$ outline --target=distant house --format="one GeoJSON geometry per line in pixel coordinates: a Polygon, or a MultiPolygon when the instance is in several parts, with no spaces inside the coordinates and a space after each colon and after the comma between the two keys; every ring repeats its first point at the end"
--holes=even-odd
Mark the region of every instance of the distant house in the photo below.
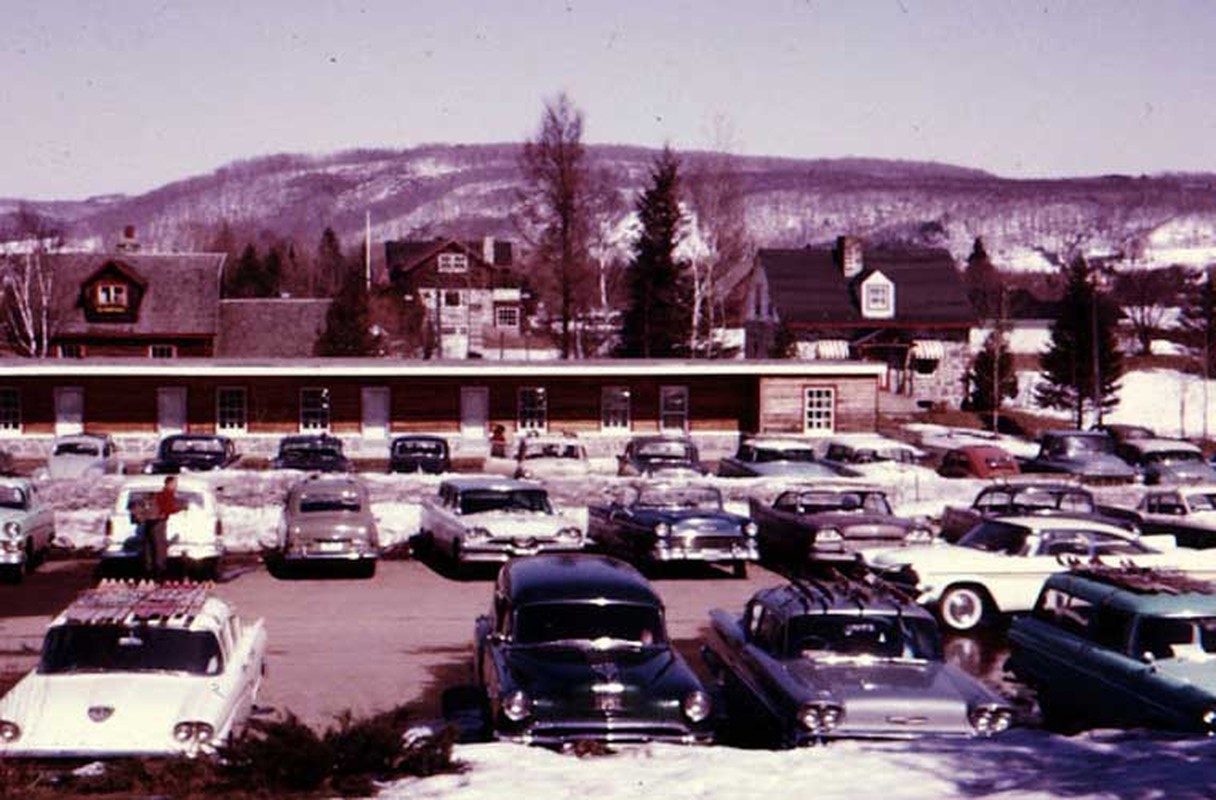
{"type": "Polygon", "coordinates": [[[522,277],[514,271],[514,253],[512,243],[488,238],[478,243],[440,237],[432,240],[399,240],[385,242],[386,264],[392,284],[408,302],[418,305],[424,313],[425,352],[441,358],[511,357],[529,349],[529,333],[526,322],[529,297],[522,277]]]}
{"type": "Polygon", "coordinates": [[[745,317],[747,357],[768,358],[779,343],[792,345],[801,359],[859,359],[886,364],[884,388],[922,400],[957,404],[963,397],[963,379],[970,361],[969,332],[977,321],[953,257],[946,250],[906,247],[866,248],[854,237],[841,237],[834,248],[760,249],[748,288],[745,317]]]}

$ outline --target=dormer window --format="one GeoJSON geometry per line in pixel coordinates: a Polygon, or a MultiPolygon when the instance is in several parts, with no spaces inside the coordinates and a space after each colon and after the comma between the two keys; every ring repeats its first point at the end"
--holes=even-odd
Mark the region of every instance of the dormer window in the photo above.
{"type": "Polygon", "coordinates": [[[466,255],[462,253],[442,253],[438,255],[437,269],[441,273],[465,273],[468,269],[468,260],[466,255]]]}
{"type": "Polygon", "coordinates": [[[123,283],[109,282],[100,282],[95,285],[95,306],[98,311],[126,311],[129,306],[129,295],[127,285],[123,283]]]}
{"type": "Polygon", "coordinates": [[[895,314],[895,286],[880,272],[875,272],[864,280],[861,285],[861,307],[862,315],[867,318],[892,318],[895,314]]]}

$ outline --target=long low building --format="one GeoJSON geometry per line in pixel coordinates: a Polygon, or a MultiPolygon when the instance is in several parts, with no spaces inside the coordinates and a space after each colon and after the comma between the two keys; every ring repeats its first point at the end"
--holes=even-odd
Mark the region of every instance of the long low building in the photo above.
{"type": "Polygon", "coordinates": [[[379,359],[247,360],[9,360],[0,363],[0,440],[0,447],[34,452],[53,436],[85,431],[150,442],[176,431],[219,433],[232,437],[248,452],[266,452],[280,435],[326,431],[343,438],[355,452],[382,452],[385,440],[398,433],[423,432],[449,436],[460,451],[477,452],[499,426],[507,437],[538,431],[577,433],[601,454],[614,453],[628,436],[657,432],[687,433],[713,450],[725,450],[746,433],[809,435],[875,430],[882,365],[848,361],[659,361],[607,360],[568,362],[403,361],[379,359]]]}

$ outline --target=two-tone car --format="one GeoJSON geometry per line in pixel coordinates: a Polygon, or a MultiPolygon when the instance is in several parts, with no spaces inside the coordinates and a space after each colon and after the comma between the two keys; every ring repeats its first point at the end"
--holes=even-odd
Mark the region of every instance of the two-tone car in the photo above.
{"type": "Polygon", "coordinates": [[[583,741],[615,743],[662,742],[693,744],[710,743],[715,732],[711,696],[667,636],[663,603],[649,582],[632,565],[606,556],[588,554],[554,554],[510,561],[499,572],[489,613],[477,619],[475,629],[475,674],[494,739],[558,747],[583,741]]]}
{"type": "Polygon", "coordinates": [[[1047,431],[1041,436],[1039,453],[1033,458],[1023,461],[1020,466],[1023,473],[1051,473],[1071,475],[1088,484],[1101,485],[1117,485],[1133,483],[1138,477],[1137,471],[1116,455],[1114,441],[1105,432],[1061,429],[1047,431]]]}
{"type": "Polygon", "coordinates": [[[1166,487],[1154,487],[1146,491],[1136,509],[1141,518],[1143,530],[1147,533],[1172,535],[1179,546],[1200,549],[1216,548],[1216,483],[1166,487]]]}
{"type": "Polygon", "coordinates": [[[723,458],[719,461],[717,475],[724,477],[781,477],[791,479],[808,479],[858,476],[855,471],[823,463],[819,459],[811,442],[798,439],[774,437],[749,437],[742,441],[733,456],[723,458]]]}
{"type": "MultiPolygon", "coordinates": [[[[225,548],[217,498],[214,488],[203,478],[182,477],[177,479],[176,499],[182,509],[169,516],[166,522],[167,554],[169,565],[185,576],[213,579],[219,575],[225,548]]],[[[143,522],[154,503],[154,496],[163,489],[165,479],[159,476],[142,476],[129,479],[123,484],[105,524],[102,550],[99,568],[102,573],[147,574],[151,572],[151,551],[143,531],[143,522]]]]}
{"type": "Polygon", "coordinates": [[[746,577],[748,563],[758,560],[757,527],[747,516],[726,512],[720,491],[716,487],[673,483],[641,484],[622,489],[608,504],[588,506],[588,537],[597,548],[622,557],[638,566],[650,566],[677,561],[694,561],[731,564],[735,577],[746,577]]]}
{"type": "Polygon", "coordinates": [[[1077,482],[1052,478],[1023,477],[1017,480],[999,481],[980,490],[969,507],[946,506],[940,516],[938,536],[948,542],[955,542],[983,520],[1011,516],[1063,514],[1069,516],[1089,516],[1098,521],[1114,524],[1135,531],[1139,529],[1141,519],[1136,510],[1100,505],[1091,490],[1077,482]]]}
{"type": "Polygon", "coordinates": [[[275,547],[265,555],[267,562],[278,567],[299,567],[307,564],[349,568],[368,578],[375,574],[380,549],[377,524],[371,510],[371,504],[367,487],[359,480],[349,475],[317,474],[295,483],[289,490],[277,530],[275,547]]]}
{"type": "Polygon", "coordinates": [[[40,563],[45,559],[50,550],[54,536],[54,516],[52,508],[42,501],[36,485],[28,479],[11,477],[0,478],[0,576],[13,582],[19,582],[40,563]]]}
{"type": "Polygon", "coordinates": [[[573,515],[555,510],[544,487],[537,483],[497,477],[455,477],[441,482],[436,495],[424,499],[421,505],[419,534],[413,542],[416,549],[433,552],[458,564],[469,562],[502,562],[514,557],[551,552],[580,552],[586,544],[584,525],[573,515]]]}
{"type": "Polygon", "coordinates": [[[206,584],[166,584],[105,582],[82,593],[48,625],[38,665],[0,699],[0,760],[9,757],[66,758],[97,758],[123,756],[169,756],[211,754],[240,733],[253,710],[264,676],[267,637],[263,622],[242,620],[231,604],[211,594],[206,584]]]}
{"type": "Polygon", "coordinates": [[[939,633],[932,615],[883,582],[838,574],[825,579],[801,580],[757,592],[738,615],[718,608],[710,612],[710,636],[702,656],[723,687],[728,719],[740,736],[782,747],[796,747],[841,737],[914,738],[924,736],[984,737],[1003,732],[1014,720],[1010,704],[957,667],[945,663],[939,633]]]}

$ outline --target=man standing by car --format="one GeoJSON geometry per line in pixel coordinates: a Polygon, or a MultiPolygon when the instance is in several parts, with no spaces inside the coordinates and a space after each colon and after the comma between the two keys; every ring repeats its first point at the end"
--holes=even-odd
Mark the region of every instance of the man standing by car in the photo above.
{"type": "Polygon", "coordinates": [[[145,523],[146,549],[146,557],[145,564],[154,580],[161,580],[165,577],[167,564],[167,524],[169,516],[183,509],[183,505],[176,497],[177,477],[170,475],[165,478],[162,490],[156,493],[152,499],[151,517],[145,523]]]}

